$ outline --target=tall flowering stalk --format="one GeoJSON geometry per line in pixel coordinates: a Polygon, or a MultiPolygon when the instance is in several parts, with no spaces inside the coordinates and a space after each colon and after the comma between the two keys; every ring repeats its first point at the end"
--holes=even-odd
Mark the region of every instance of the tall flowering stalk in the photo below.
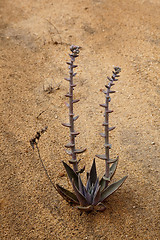
{"type": "Polygon", "coordinates": [[[104,123],[102,124],[104,127],[104,133],[100,133],[101,136],[104,137],[105,141],[104,142],[105,151],[104,155],[95,155],[99,158],[103,160],[105,160],[105,176],[104,174],[103,179],[105,182],[105,187],[107,187],[110,180],[111,175],[110,174],[110,169],[109,165],[118,161],[118,157],[115,159],[110,159],[110,153],[111,145],[109,142],[109,132],[115,129],[115,127],[109,127],[109,114],[113,112],[114,111],[109,109],[109,104],[111,100],[110,95],[111,94],[116,92],[114,91],[112,91],[111,88],[114,84],[115,81],[119,81],[118,80],[117,78],[121,75],[118,74],[122,71],[121,70],[119,67],[114,67],[114,70],[111,78],[109,77],[107,77],[109,81],[108,85],[106,85],[104,86],[108,89],[105,91],[103,91],[105,95],[105,104],[100,104],[100,106],[104,108],[104,123]]]}
{"type": "Polygon", "coordinates": [[[69,123],[62,123],[62,125],[69,128],[70,130],[70,142],[64,146],[67,148],[70,148],[70,150],[66,150],[67,154],[68,154],[73,158],[68,162],[71,164],[73,164],[73,168],[75,172],[78,172],[78,167],[77,154],[83,153],[86,149],[81,150],[75,148],[75,139],[78,134],[79,136],[79,132],[76,132],[74,128],[74,123],[78,118],[80,116],[74,116],[73,110],[73,106],[75,102],[76,103],[80,101],[79,99],[73,99],[73,95],[74,87],[76,87],[76,83],[75,85],[73,79],[76,74],[73,70],[78,66],[76,65],[74,65],[75,59],[76,58],[79,56],[79,46],[75,46],[73,44],[70,48],[71,52],[71,54],[69,54],[70,58],[70,62],[66,62],[69,66],[69,78],[65,78],[65,80],[69,82],[69,91],[65,96],[69,98],[69,103],[66,104],[69,109],[69,123]]]}

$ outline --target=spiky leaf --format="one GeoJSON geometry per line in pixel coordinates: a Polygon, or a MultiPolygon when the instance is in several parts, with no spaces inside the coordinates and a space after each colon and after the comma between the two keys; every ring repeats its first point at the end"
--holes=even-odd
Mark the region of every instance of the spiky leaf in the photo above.
{"type": "MultiPolygon", "coordinates": [[[[109,177],[111,181],[112,178],[115,173],[118,163],[118,158],[117,161],[112,164],[109,171],[109,177]]],[[[101,193],[105,187],[106,180],[105,182],[105,180],[102,176],[102,179],[101,179],[99,184],[101,185],[101,193]]]]}
{"type": "Polygon", "coordinates": [[[91,174],[87,173],[87,180],[86,189],[88,192],[91,186],[90,175],[91,174]]]}
{"type": "Polygon", "coordinates": [[[106,207],[103,203],[99,202],[95,207],[94,205],[94,209],[97,211],[100,211],[101,212],[105,210],[106,208],[106,207]]]}
{"type": "Polygon", "coordinates": [[[103,179],[106,181],[110,182],[110,177],[107,178],[106,176],[103,176],[103,179]]]}
{"type": "Polygon", "coordinates": [[[78,205],[78,209],[82,211],[89,212],[93,210],[93,206],[91,205],[85,207],[79,206],[78,205]]]}
{"type": "Polygon", "coordinates": [[[127,176],[124,177],[120,180],[112,184],[108,187],[104,189],[101,193],[101,203],[103,201],[113,193],[122,185],[125,180],[126,180],[127,176]]]}
{"type": "Polygon", "coordinates": [[[81,194],[85,197],[85,194],[86,190],[84,186],[80,177],[80,174],[78,174],[78,185],[79,187],[78,188],[81,194]]]}
{"type": "Polygon", "coordinates": [[[88,149],[84,148],[86,149],[75,149],[74,153],[79,154],[84,152],[88,149]]]}
{"type": "Polygon", "coordinates": [[[99,186],[99,179],[98,177],[94,185],[93,192],[94,193],[98,190],[99,186]]]}
{"type": "Polygon", "coordinates": [[[101,195],[100,190],[100,186],[96,189],[93,200],[93,205],[97,205],[100,200],[101,195]]]}
{"type": "Polygon", "coordinates": [[[103,191],[106,185],[106,182],[103,177],[102,177],[99,183],[101,187],[100,189],[102,193],[102,191],[103,191]]]}
{"type": "Polygon", "coordinates": [[[56,183],[56,188],[58,192],[66,201],[76,203],[74,204],[78,204],[79,203],[77,198],[75,194],[64,188],[57,184],[56,183]]]}
{"type": "Polygon", "coordinates": [[[62,161],[63,164],[66,170],[68,176],[72,184],[72,179],[74,179],[74,182],[77,188],[78,188],[78,176],[69,165],[62,161]]]}
{"type": "Polygon", "coordinates": [[[95,158],[94,158],[90,172],[90,178],[91,186],[93,183],[94,185],[97,179],[97,173],[96,169],[95,158]]]}
{"type": "Polygon", "coordinates": [[[76,186],[74,182],[74,180],[72,180],[72,185],[76,196],[79,201],[80,205],[83,206],[88,206],[88,203],[86,199],[81,193],[76,186]]]}
{"type": "Polygon", "coordinates": [[[109,171],[109,176],[111,180],[114,175],[117,168],[118,162],[118,158],[117,161],[112,164],[109,171]]]}

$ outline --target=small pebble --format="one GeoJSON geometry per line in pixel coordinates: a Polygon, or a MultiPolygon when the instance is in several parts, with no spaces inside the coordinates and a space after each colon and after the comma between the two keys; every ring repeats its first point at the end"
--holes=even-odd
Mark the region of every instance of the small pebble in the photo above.
{"type": "Polygon", "coordinates": [[[155,145],[155,142],[151,142],[152,145],[155,145]]]}
{"type": "Polygon", "coordinates": [[[59,177],[62,177],[66,175],[64,174],[66,173],[62,172],[60,174],[59,172],[59,177]]]}

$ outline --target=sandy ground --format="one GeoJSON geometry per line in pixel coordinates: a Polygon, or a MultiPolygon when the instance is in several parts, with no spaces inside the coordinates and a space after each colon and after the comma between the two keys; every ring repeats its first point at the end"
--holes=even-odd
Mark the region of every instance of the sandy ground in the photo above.
{"type": "MultiPolygon", "coordinates": [[[[158,161],[159,155],[160,95],[160,76],[159,72],[160,62],[160,0],[115,0],[109,1],[97,0],[69,0],[50,0],[38,1],[24,0],[7,1],[0,0],[0,25],[1,101],[1,136],[0,140],[1,148],[0,176],[1,180],[0,193],[0,239],[6,240],[63,239],[103,240],[118,239],[145,239],[156,240],[160,239],[159,230],[159,168],[158,161]],[[86,165],[86,169],[90,168],[94,155],[103,153],[103,140],[98,133],[103,131],[103,113],[99,103],[104,103],[104,94],[99,90],[104,88],[107,75],[111,75],[113,66],[120,66],[122,70],[120,79],[113,88],[118,92],[112,97],[111,108],[115,111],[111,116],[111,125],[117,127],[111,134],[112,152],[113,156],[119,155],[120,159],[118,168],[113,180],[117,180],[128,174],[128,178],[122,187],[106,201],[107,210],[103,213],[95,212],[80,215],[78,210],[63,200],[52,187],[45,174],[36,152],[32,150],[29,141],[37,131],[47,125],[49,130],[41,137],[39,145],[44,163],[53,181],[67,187],[69,184],[61,160],[68,161],[68,156],[64,150],[64,145],[68,142],[69,136],[68,129],[61,126],[61,122],[67,121],[68,113],[64,103],[68,100],[64,97],[68,90],[68,83],[62,79],[68,76],[68,69],[65,63],[69,58],[69,47],[72,43],[82,47],[80,55],[77,61],[78,66],[75,81],[78,85],[75,89],[75,97],[82,100],[75,105],[75,110],[80,116],[76,123],[76,130],[81,133],[77,138],[77,147],[87,147],[88,151],[82,155],[81,166],[86,165]],[[49,87],[52,87],[52,93],[48,92],[49,87]]],[[[96,158],[99,177],[104,173],[104,162],[96,158]]]]}

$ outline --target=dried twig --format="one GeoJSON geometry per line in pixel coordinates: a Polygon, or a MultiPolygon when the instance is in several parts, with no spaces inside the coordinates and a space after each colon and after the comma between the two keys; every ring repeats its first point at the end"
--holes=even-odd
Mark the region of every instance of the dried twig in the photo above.
{"type": "Polygon", "coordinates": [[[47,131],[48,127],[47,125],[46,127],[42,128],[39,132],[38,130],[35,136],[35,137],[30,140],[30,144],[34,151],[35,144],[36,145],[37,145],[40,138],[43,133],[47,131]]]}
{"type": "MultiPolygon", "coordinates": [[[[58,44],[62,44],[62,39],[60,34],[57,28],[50,20],[46,19],[47,22],[52,26],[53,26],[57,33],[60,39],[60,43],[58,44]]],[[[55,44],[59,42],[55,41],[55,44]]]]}
{"type": "Polygon", "coordinates": [[[37,117],[36,116],[37,120],[42,114],[48,110],[48,108],[39,113],[37,117]]]}
{"type": "Polygon", "coordinates": [[[46,125],[46,127],[42,129],[36,133],[35,137],[30,140],[30,143],[34,151],[35,147],[36,147],[38,154],[40,160],[43,168],[49,180],[52,185],[56,190],[57,192],[57,189],[55,185],[52,181],[49,175],[45,166],[41,157],[40,152],[38,145],[38,143],[42,134],[47,131],[48,127],[46,125]]]}

